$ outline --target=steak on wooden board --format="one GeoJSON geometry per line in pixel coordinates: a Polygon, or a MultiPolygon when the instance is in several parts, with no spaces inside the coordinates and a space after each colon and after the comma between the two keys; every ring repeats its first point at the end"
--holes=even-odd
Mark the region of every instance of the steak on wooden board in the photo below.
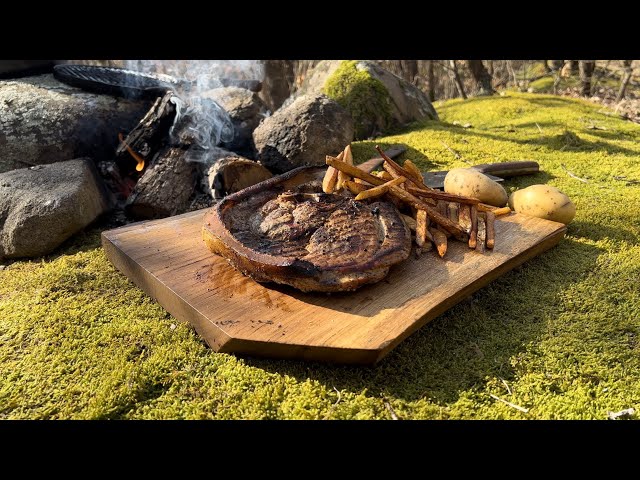
{"type": "Polygon", "coordinates": [[[350,193],[338,194],[324,194],[321,185],[326,167],[301,167],[228,196],[204,215],[203,239],[211,250],[227,259],[229,263],[242,272],[260,282],[275,282],[292,286],[306,292],[311,291],[333,292],[354,290],[363,285],[379,281],[387,275],[391,266],[403,261],[410,255],[411,235],[395,206],[387,201],[361,202],[355,201],[350,193]]]}

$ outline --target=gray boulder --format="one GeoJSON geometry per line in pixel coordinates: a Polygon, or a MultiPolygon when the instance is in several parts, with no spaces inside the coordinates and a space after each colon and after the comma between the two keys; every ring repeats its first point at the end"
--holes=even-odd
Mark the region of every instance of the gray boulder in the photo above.
{"type": "Polygon", "coordinates": [[[235,87],[226,87],[209,90],[203,96],[215,101],[225,109],[230,115],[234,128],[234,136],[233,140],[222,145],[224,147],[244,155],[253,155],[254,150],[253,145],[252,133],[267,113],[267,107],[257,94],[246,89],[235,87]]]}
{"type": "Polygon", "coordinates": [[[107,95],[90,93],[57,81],[50,74],[0,82],[0,173],[33,165],[48,164],[88,155],[97,161],[112,159],[118,143],[117,133],[130,131],[144,115],[151,105],[149,101],[132,101],[107,95]]]}
{"type": "Polygon", "coordinates": [[[325,155],[336,155],[353,140],[354,134],[353,121],[349,113],[336,102],[324,95],[310,95],[299,97],[289,105],[278,110],[270,117],[266,118],[256,129],[253,134],[258,160],[271,171],[281,173],[303,165],[325,165],[325,155]]]}
{"type": "Polygon", "coordinates": [[[104,188],[90,159],[75,159],[50,165],[37,166],[0,173],[0,258],[32,257],[46,254],[50,252],[75,233],[83,229],[109,208],[106,198],[104,188]]]}

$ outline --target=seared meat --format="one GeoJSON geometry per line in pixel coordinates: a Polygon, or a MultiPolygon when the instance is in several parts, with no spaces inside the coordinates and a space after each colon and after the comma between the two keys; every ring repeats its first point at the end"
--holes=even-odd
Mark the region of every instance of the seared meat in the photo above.
{"type": "Polygon", "coordinates": [[[410,233],[393,204],[381,201],[371,203],[357,202],[352,196],[322,193],[320,181],[325,170],[321,167],[303,167],[236,193],[222,201],[206,215],[203,236],[211,250],[223,256],[235,267],[260,282],[272,281],[290,285],[305,291],[334,291],[353,290],[364,284],[377,282],[386,276],[390,266],[406,259],[410,253],[411,241],[410,233]]]}

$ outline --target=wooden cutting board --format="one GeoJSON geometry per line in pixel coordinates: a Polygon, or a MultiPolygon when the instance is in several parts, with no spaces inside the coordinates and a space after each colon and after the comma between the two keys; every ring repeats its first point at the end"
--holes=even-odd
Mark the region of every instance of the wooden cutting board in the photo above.
{"type": "Polygon", "coordinates": [[[102,233],[102,242],[107,256],[117,268],[179,320],[190,322],[214,351],[263,356],[364,364],[375,364],[409,335],[472,293],[511,269],[557,244],[564,236],[566,228],[563,224],[516,214],[500,217],[496,220],[496,244],[494,250],[479,254],[458,241],[450,242],[445,261],[432,251],[417,259],[413,257],[392,269],[387,279],[350,293],[328,294],[302,293],[290,287],[258,283],[244,276],[208,250],[201,239],[201,228],[205,209],[164,219],[136,223],[102,233]]]}

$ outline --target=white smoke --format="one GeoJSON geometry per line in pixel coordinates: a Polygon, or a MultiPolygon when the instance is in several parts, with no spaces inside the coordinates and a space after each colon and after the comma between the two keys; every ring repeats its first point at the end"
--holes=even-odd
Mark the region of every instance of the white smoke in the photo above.
{"type": "Polygon", "coordinates": [[[264,71],[262,63],[256,60],[126,60],[125,68],[139,72],[169,75],[179,80],[175,89],[177,96],[174,102],[176,109],[176,119],[170,133],[173,141],[188,140],[192,145],[187,156],[187,160],[209,163],[209,157],[215,146],[233,140],[234,130],[228,113],[214,101],[206,97],[206,91],[225,86],[223,82],[226,79],[263,81],[264,71]]]}

